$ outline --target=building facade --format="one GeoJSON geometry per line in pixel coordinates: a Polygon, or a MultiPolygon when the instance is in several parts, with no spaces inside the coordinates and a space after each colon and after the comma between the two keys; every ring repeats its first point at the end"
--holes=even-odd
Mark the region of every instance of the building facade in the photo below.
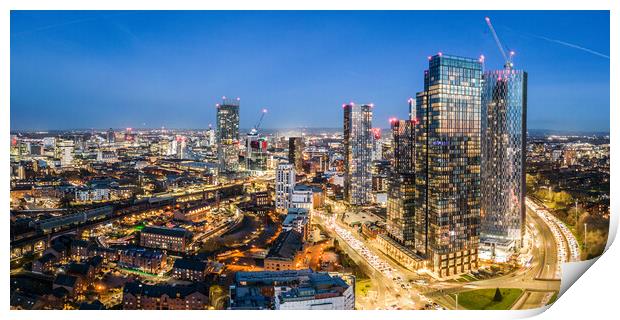
{"type": "Polygon", "coordinates": [[[295,185],[295,169],[293,164],[282,163],[277,166],[276,171],[275,196],[275,203],[276,211],[282,213],[286,213],[291,206],[292,196],[295,185]]]}
{"type": "Polygon", "coordinates": [[[311,213],[314,207],[313,204],[313,189],[311,186],[300,184],[301,185],[296,185],[293,189],[291,200],[291,208],[302,208],[306,209],[311,213]]]}
{"type": "Polygon", "coordinates": [[[482,69],[482,62],[476,59],[472,59],[438,54],[429,58],[429,68],[424,75],[424,90],[417,94],[416,117],[419,121],[418,130],[416,137],[416,186],[415,251],[428,259],[428,267],[434,275],[440,278],[452,277],[478,268],[478,257],[480,214],[480,171],[481,153],[480,149],[482,69]]]}
{"type": "Polygon", "coordinates": [[[394,157],[388,185],[387,215],[386,228],[387,234],[402,245],[412,249],[414,245],[415,192],[415,177],[414,170],[415,148],[415,128],[416,122],[413,120],[400,120],[392,119],[391,124],[393,140],[394,157]]]}
{"type": "Polygon", "coordinates": [[[263,309],[284,310],[354,310],[355,303],[354,277],[344,277],[321,272],[314,272],[308,268],[301,270],[268,271],[252,272],[236,272],[234,284],[230,286],[230,309],[257,310],[263,309]]]}
{"type": "Polygon", "coordinates": [[[224,96],[222,104],[216,104],[217,110],[216,142],[218,146],[217,151],[219,164],[221,172],[233,172],[239,169],[239,160],[238,156],[239,150],[239,111],[240,107],[239,98],[235,99],[228,99],[224,96]]]}
{"type": "Polygon", "coordinates": [[[149,226],[142,229],[140,236],[140,245],[145,247],[168,250],[176,252],[184,252],[189,242],[190,236],[190,232],[182,228],[170,228],[149,226]]]}
{"type": "Polygon", "coordinates": [[[128,282],[123,289],[123,310],[202,310],[207,309],[209,302],[208,288],[201,284],[194,284],[187,286],[163,284],[150,285],[137,282],[128,282]]]}
{"type": "Polygon", "coordinates": [[[302,137],[289,137],[289,163],[294,164],[295,168],[297,172],[303,172],[303,156],[304,142],[302,137]]]}
{"type": "Polygon", "coordinates": [[[507,68],[502,70],[484,72],[484,82],[482,94],[481,148],[482,158],[481,174],[483,183],[481,189],[481,243],[491,257],[502,260],[506,259],[510,253],[498,248],[507,249],[513,251],[521,247],[525,223],[525,165],[527,86],[527,72],[507,68]]]}
{"type": "Polygon", "coordinates": [[[345,169],[344,188],[344,196],[345,200],[354,205],[363,205],[372,202],[372,176],[371,171],[372,155],[374,139],[372,127],[372,105],[368,104],[359,105],[351,103],[343,105],[344,117],[343,127],[344,131],[344,165],[345,169]]]}

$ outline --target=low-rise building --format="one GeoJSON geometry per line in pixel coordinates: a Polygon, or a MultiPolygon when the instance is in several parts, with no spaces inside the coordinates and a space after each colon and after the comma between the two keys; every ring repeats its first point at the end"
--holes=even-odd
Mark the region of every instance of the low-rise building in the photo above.
{"type": "Polygon", "coordinates": [[[375,238],[377,239],[380,249],[390,257],[395,260],[406,268],[412,271],[416,271],[420,269],[425,267],[426,260],[416,254],[413,250],[402,245],[393,239],[386,233],[382,233],[375,238]]]}
{"type": "Polygon", "coordinates": [[[251,310],[268,309],[283,310],[309,310],[313,309],[342,310],[354,310],[355,300],[354,287],[346,282],[339,276],[332,276],[326,273],[316,273],[309,269],[302,270],[267,271],[253,272],[236,272],[234,284],[229,287],[230,299],[229,309],[251,310]]]}
{"type": "Polygon", "coordinates": [[[163,270],[167,264],[167,256],[165,252],[143,248],[127,248],[120,251],[118,265],[124,267],[154,274],[157,274],[163,270]]]}
{"type": "Polygon", "coordinates": [[[204,285],[198,283],[187,286],[163,284],[153,285],[148,285],[138,281],[125,284],[123,291],[123,309],[128,310],[203,310],[208,307],[209,299],[208,288],[204,285]]]}
{"type": "Polygon", "coordinates": [[[284,231],[295,230],[303,235],[304,242],[308,238],[310,221],[309,210],[305,208],[290,208],[282,224],[282,228],[284,231]]]}
{"type": "Polygon", "coordinates": [[[275,240],[264,261],[264,268],[269,271],[290,270],[294,270],[306,268],[306,264],[303,258],[303,235],[296,230],[282,231],[276,240],[275,240]]]}
{"type": "Polygon", "coordinates": [[[57,261],[57,257],[54,255],[50,253],[45,253],[47,254],[44,254],[39,258],[33,261],[32,266],[32,272],[39,273],[49,273],[53,271],[53,266],[57,261]]]}
{"type": "Polygon", "coordinates": [[[176,259],[173,265],[172,273],[172,277],[176,279],[182,280],[195,281],[204,281],[207,273],[207,263],[197,260],[181,258],[182,259],[176,259]]]}
{"type": "Polygon", "coordinates": [[[306,185],[300,185],[302,184],[294,186],[291,198],[291,208],[305,208],[311,213],[314,207],[313,202],[313,187],[306,185]]]}
{"type": "Polygon", "coordinates": [[[290,285],[276,286],[274,292],[275,297],[274,302],[274,308],[277,310],[353,310],[355,306],[355,298],[354,287],[347,284],[342,278],[329,276],[327,273],[314,273],[309,275],[308,281],[303,281],[298,285],[290,285]]]}
{"type": "Polygon", "coordinates": [[[191,233],[185,229],[181,228],[172,228],[149,226],[141,230],[140,239],[140,246],[166,250],[177,252],[183,252],[185,251],[191,237],[191,233]]]}
{"type": "Polygon", "coordinates": [[[86,291],[87,283],[79,277],[71,275],[65,274],[58,274],[55,279],[53,283],[52,289],[55,290],[59,288],[65,289],[70,296],[76,296],[86,291]]]}

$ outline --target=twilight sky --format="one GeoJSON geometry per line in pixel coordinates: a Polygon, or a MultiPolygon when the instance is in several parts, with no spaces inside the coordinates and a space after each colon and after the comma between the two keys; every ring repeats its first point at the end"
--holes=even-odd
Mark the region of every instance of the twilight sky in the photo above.
{"type": "Polygon", "coordinates": [[[516,51],[515,67],[529,72],[528,103],[528,128],[579,131],[610,131],[609,68],[610,35],[609,14],[605,11],[517,11],[461,12],[439,11],[316,11],[312,12],[180,11],[11,11],[11,130],[130,127],[205,128],[215,120],[215,105],[224,96],[241,97],[241,128],[249,128],[255,123],[262,108],[270,109],[263,123],[264,128],[321,127],[341,127],[343,102],[375,103],[373,126],[387,128],[389,116],[406,117],[407,100],[421,90],[428,56],[438,52],[475,58],[484,53],[487,69],[502,68],[502,59],[483,18],[490,16],[505,46],[516,51]]]}

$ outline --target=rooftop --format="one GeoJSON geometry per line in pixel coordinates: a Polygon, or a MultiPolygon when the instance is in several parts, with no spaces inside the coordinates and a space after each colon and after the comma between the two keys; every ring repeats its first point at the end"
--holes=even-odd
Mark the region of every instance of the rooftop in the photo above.
{"type": "Polygon", "coordinates": [[[185,269],[197,271],[204,271],[206,268],[207,264],[204,262],[198,260],[188,259],[180,258],[182,259],[176,259],[174,262],[174,268],[183,269],[185,269]]]}
{"type": "Polygon", "coordinates": [[[298,252],[302,250],[303,246],[303,235],[295,230],[291,230],[289,231],[283,231],[274,242],[272,246],[267,255],[267,258],[274,258],[293,259],[298,252]]]}
{"type": "Polygon", "coordinates": [[[187,296],[197,292],[208,295],[208,291],[206,286],[197,283],[187,286],[171,285],[167,284],[149,285],[137,281],[125,284],[123,291],[125,295],[128,293],[137,296],[160,297],[165,294],[169,297],[184,298],[187,296]]]}

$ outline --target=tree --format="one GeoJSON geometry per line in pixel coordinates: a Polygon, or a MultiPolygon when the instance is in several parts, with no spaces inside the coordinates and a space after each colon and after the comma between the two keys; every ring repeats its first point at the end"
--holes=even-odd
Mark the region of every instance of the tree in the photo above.
{"type": "Polygon", "coordinates": [[[493,298],[493,301],[498,302],[499,302],[503,300],[503,297],[499,288],[496,288],[495,294],[493,298]]]}

